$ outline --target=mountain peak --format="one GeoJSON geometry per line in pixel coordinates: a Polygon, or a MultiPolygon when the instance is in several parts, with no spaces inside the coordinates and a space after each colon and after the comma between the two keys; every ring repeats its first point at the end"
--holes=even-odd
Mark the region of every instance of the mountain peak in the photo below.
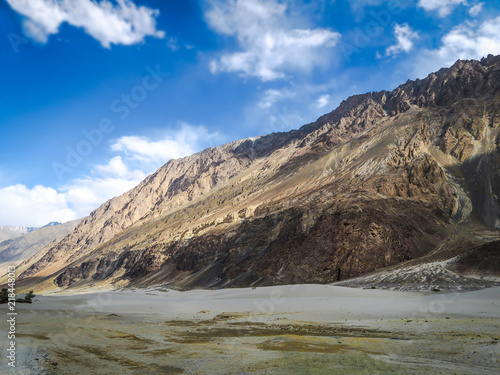
{"type": "Polygon", "coordinates": [[[50,222],[47,224],[43,226],[42,225],[42,229],[44,227],[54,226],[57,225],[61,225],[61,223],[56,221],[51,221],[53,222],[50,222]]]}

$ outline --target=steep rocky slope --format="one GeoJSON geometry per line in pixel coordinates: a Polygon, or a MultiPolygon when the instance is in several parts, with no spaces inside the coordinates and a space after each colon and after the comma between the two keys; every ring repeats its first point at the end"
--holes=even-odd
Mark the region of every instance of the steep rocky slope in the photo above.
{"type": "Polygon", "coordinates": [[[103,283],[144,285],[168,282],[178,287],[217,287],[295,283],[327,283],[362,275],[385,267],[434,255],[451,257],[499,238],[500,220],[500,135],[500,56],[490,56],[479,61],[458,61],[451,67],[429,75],[426,79],[407,82],[391,92],[383,91],[350,97],[332,112],[297,130],[234,142],[169,162],[129,192],[107,202],[82,221],[74,231],[55,245],[46,247],[23,266],[21,278],[26,286],[37,282],[39,288],[72,287],[103,283]]]}

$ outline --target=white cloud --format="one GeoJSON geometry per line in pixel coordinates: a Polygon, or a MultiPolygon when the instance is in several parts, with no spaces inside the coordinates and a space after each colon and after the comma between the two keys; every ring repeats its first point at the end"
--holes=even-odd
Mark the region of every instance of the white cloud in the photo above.
{"type": "Polygon", "coordinates": [[[107,165],[98,165],[94,168],[93,172],[102,175],[115,177],[126,178],[135,180],[140,179],[138,180],[144,179],[145,175],[143,171],[137,170],[130,171],[127,165],[123,161],[121,156],[117,156],[112,158],[107,165]]]}
{"type": "Polygon", "coordinates": [[[408,52],[412,49],[413,45],[413,40],[419,37],[418,32],[414,32],[408,24],[404,24],[400,25],[396,23],[394,29],[394,33],[397,43],[391,46],[386,49],[386,56],[389,56],[398,54],[401,52],[408,52]]]}
{"type": "Polygon", "coordinates": [[[419,0],[418,5],[423,8],[427,11],[435,11],[437,10],[440,17],[445,17],[451,13],[455,8],[461,4],[467,4],[467,0],[419,0]]]}
{"type": "Polygon", "coordinates": [[[112,197],[118,196],[126,192],[136,186],[146,177],[145,173],[138,171],[128,173],[124,176],[114,176],[112,175],[104,177],[86,177],[73,180],[70,185],[65,186],[60,189],[66,198],[68,205],[74,213],[76,217],[82,217],[86,216],[93,210],[112,197]]]}
{"type": "Polygon", "coordinates": [[[138,160],[143,162],[164,163],[173,158],[178,158],[192,154],[200,150],[201,147],[206,146],[206,142],[220,138],[217,133],[211,133],[203,126],[196,127],[182,122],[178,130],[157,141],[152,141],[145,137],[135,136],[126,136],[119,139],[111,146],[111,150],[123,152],[132,160],[138,160]]]}
{"type": "Polygon", "coordinates": [[[54,188],[38,185],[31,189],[23,185],[17,184],[0,189],[0,204],[3,208],[0,212],[0,225],[42,226],[52,221],[64,222],[87,216],[93,210],[110,198],[120,195],[131,189],[146,177],[145,172],[138,170],[130,170],[123,162],[120,155],[111,159],[107,165],[99,165],[94,168],[94,175],[76,179],[66,186],[61,187],[58,192],[54,188]]]}
{"type": "Polygon", "coordinates": [[[317,99],[317,106],[318,108],[322,108],[328,105],[330,100],[330,95],[326,94],[321,96],[317,99]]]}
{"type": "Polygon", "coordinates": [[[482,11],[483,3],[479,3],[475,1],[467,0],[419,0],[418,5],[423,8],[427,11],[437,11],[440,17],[445,17],[449,15],[454,9],[460,5],[463,5],[469,8],[468,12],[471,16],[475,17],[482,11]]]}
{"type": "Polygon", "coordinates": [[[66,185],[56,189],[50,187],[36,186],[31,189],[23,185],[13,185],[0,189],[0,225],[42,226],[51,221],[63,222],[86,216],[93,210],[112,197],[120,195],[133,188],[149,174],[153,172],[170,159],[185,156],[201,150],[202,148],[215,141],[219,142],[220,138],[217,133],[211,133],[203,126],[192,126],[182,122],[179,128],[160,140],[150,140],[144,137],[130,136],[120,138],[112,146],[112,151],[122,154],[111,158],[107,164],[94,166],[91,175],[74,179],[66,185]]]}
{"type": "Polygon", "coordinates": [[[111,44],[120,44],[129,45],[142,42],[146,36],[152,36],[160,38],[164,37],[164,32],[156,30],[156,22],[155,17],[159,14],[158,10],[154,10],[144,6],[137,6],[130,0],[116,0],[117,6],[106,0],[100,2],[88,0],[6,0],[15,11],[26,17],[24,27],[27,33],[36,40],[43,43],[47,41],[49,35],[58,33],[59,26],[65,22],[73,26],[82,28],[89,34],[100,42],[104,47],[109,48],[111,44]]]}
{"type": "Polygon", "coordinates": [[[0,189],[0,206],[3,208],[0,211],[0,225],[42,226],[52,221],[69,221],[77,218],[75,212],[68,208],[68,203],[66,195],[58,192],[55,189],[38,185],[30,189],[24,185],[16,184],[0,189]]]}
{"type": "Polygon", "coordinates": [[[450,66],[458,59],[479,59],[490,54],[500,54],[500,34],[499,29],[500,21],[500,17],[496,17],[485,21],[481,23],[476,22],[472,23],[467,22],[454,28],[442,38],[442,44],[440,48],[432,50],[425,50],[420,53],[420,57],[416,62],[416,72],[418,77],[423,77],[432,71],[435,71],[442,67],[450,66]]]}
{"type": "Polygon", "coordinates": [[[273,0],[231,0],[223,2],[210,1],[211,8],[206,12],[205,17],[208,23],[216,32],[236,38],[242,50],[232,53],[226,53],[210,63],[211,73],[224,72],[239,72],[243,75],[256,77],[264,81],[268,81],[284,77],[286,71],[309,71],[314,67],[328,62],[326,48],[335,46],[340,38],[340,34],[329,30],[320,28],[312,29],[301,29],[292,27],[286,13],[286,6],[273,0]]]}
{"type": "Polygon", "coordinates": [[[469,10],[469,14],[474,17],[476,17],[482,10],[484,3],[479,3],[477,4],[472,6],[469,10]]]}

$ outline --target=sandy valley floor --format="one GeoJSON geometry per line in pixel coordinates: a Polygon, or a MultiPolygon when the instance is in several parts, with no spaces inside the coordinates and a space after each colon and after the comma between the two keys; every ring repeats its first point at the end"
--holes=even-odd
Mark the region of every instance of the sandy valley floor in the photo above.
{"type": "MultiPolygon", "coordinates": [[[[15,370],[8,367],[6,357],[1,355],[1,374],[298,374],[500,374],[500,288],[455,294],[432,294],[356,289],[319,285],[302,285],[251,289],[199,290],[180,292],[159,287],[141,290],[103,291],[99,293],[55,294],[37,297],[32,305],[18,305],[17,346],[17,366],[15,370]]],[[[2,352],[6,352],[6,324],[2,323],[0,332],[2,352]]]]}

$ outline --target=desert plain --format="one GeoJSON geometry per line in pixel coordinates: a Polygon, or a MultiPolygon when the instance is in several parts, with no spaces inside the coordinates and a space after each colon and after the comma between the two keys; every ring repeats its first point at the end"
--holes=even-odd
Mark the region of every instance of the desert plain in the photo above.
{"type": "MultiPolygon", "coordinates": [[[[2,374],[289,374],[500,374],[500,287],[464,292],[407,292],[372,289],[359,289],[327,285],[294,285],[269,287],[179,291],[163,286],[156,286],[145,289],[85,289],[37,296],[33,304],[18,304],[16,335],[16,368],[8,367],[5,354],[1,359],[2,374]]],[[[6,341],[6,323],[1,328],[0,336],[6,341]]]]}

